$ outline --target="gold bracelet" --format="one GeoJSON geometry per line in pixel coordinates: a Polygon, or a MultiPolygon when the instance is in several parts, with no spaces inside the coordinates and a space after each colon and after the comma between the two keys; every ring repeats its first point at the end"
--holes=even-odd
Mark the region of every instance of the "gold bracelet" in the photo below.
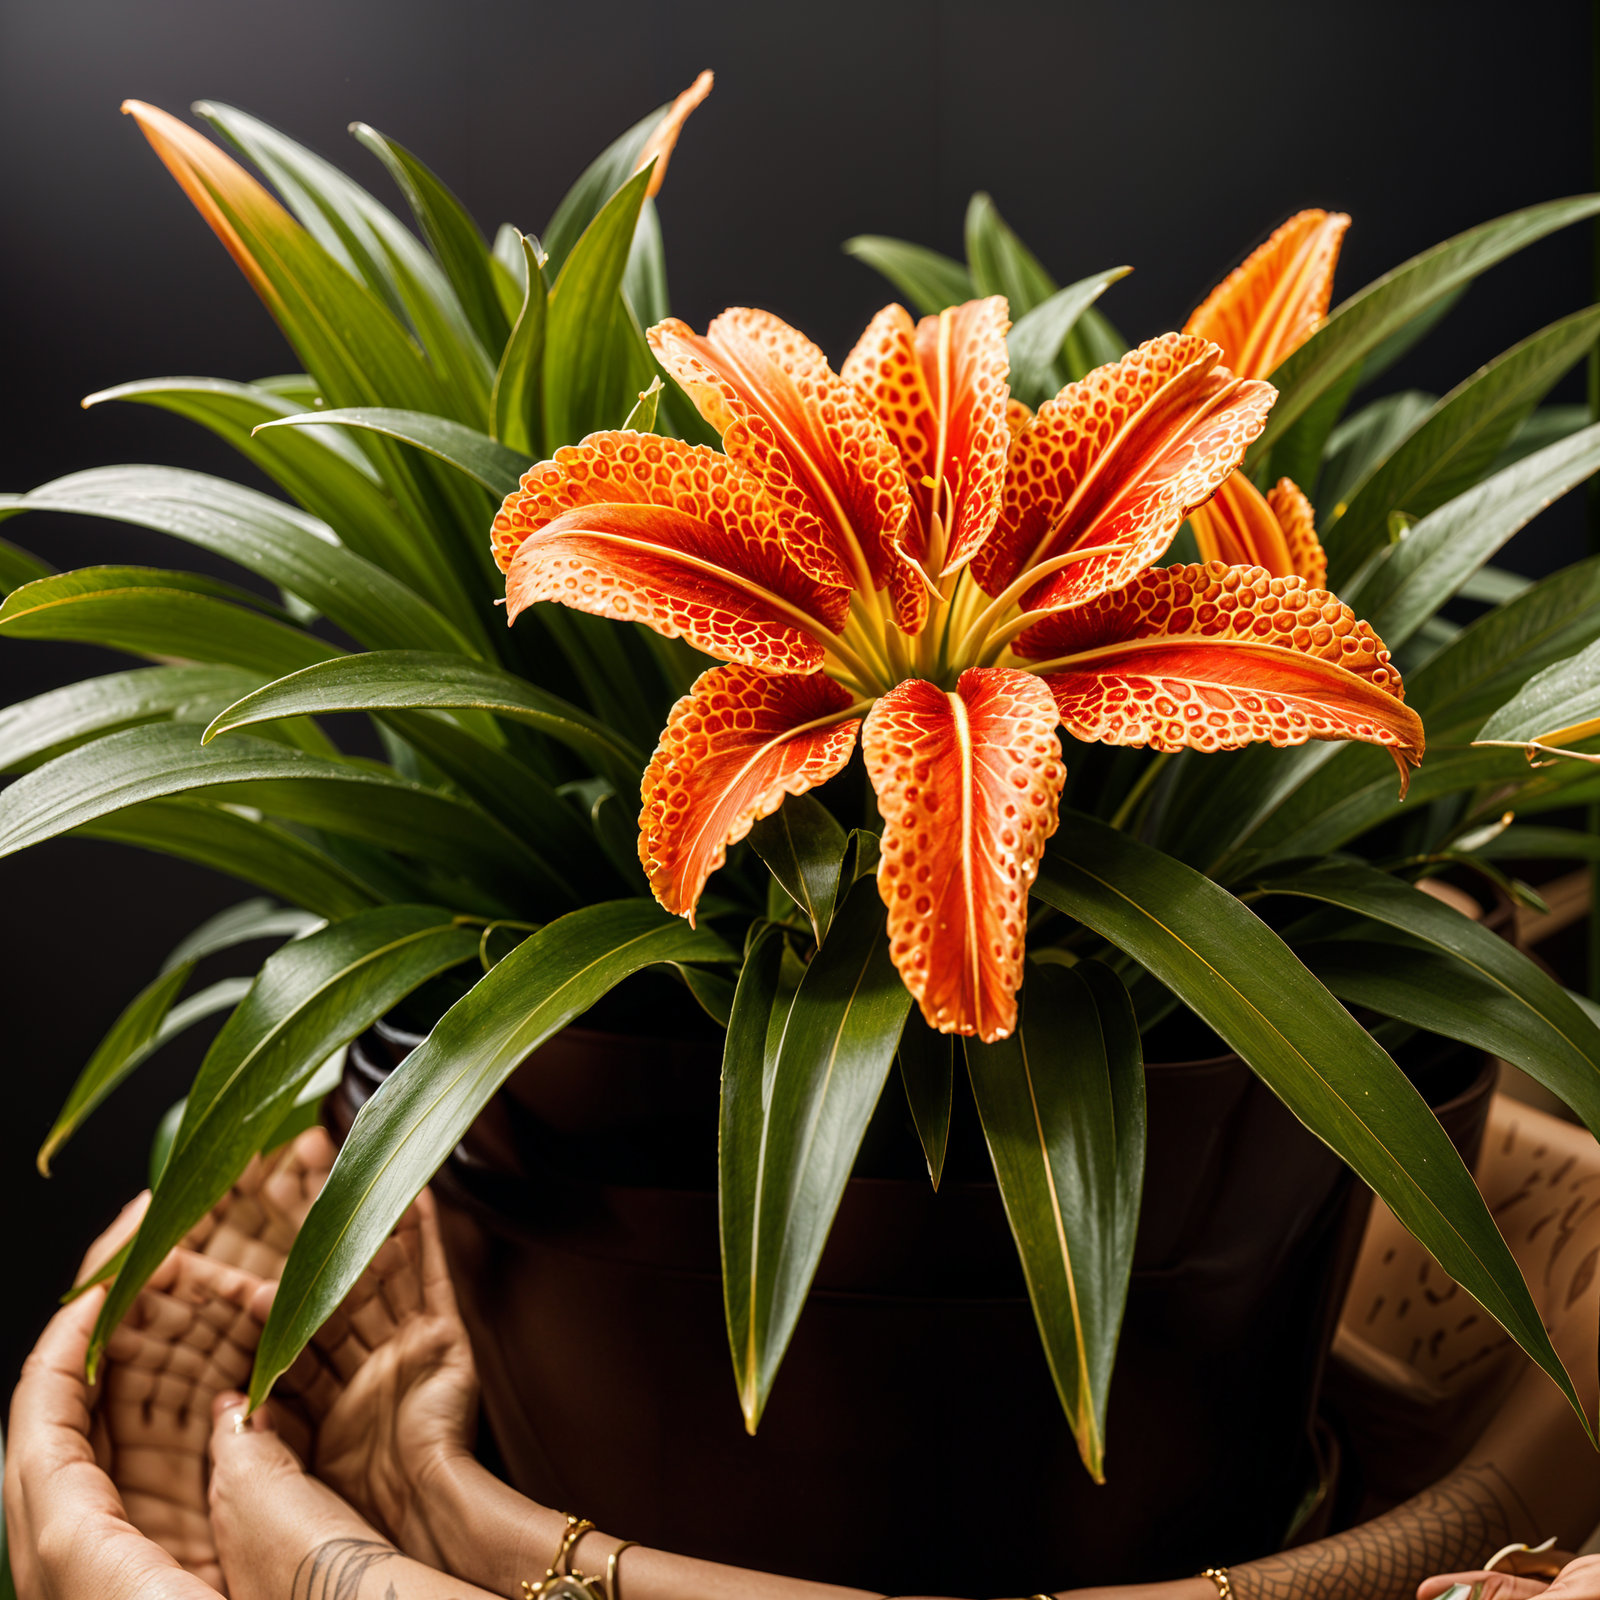
{"type": "Polygon", "coordinates": [[[524,1600],[618,1600],[618,1561],[624,1550],[637,1546],[637,1541],[625,1541],[614,1548],[608,1557],[605,1577],[588,1576],[572,1567],[572,1554],[579,1541],[588,1533],[595,1530],[594,1522],[568,1514],[564,1532],[556,1554],[543,1579],[536,1585],[527,1579],[522,1581],[524,1600]]]}
{"type": "Polygon", "coordinates": [[[1208,1567],[1196,1576],[1212,1581],[1216,1588],[1220,1600],[1235,1600],[1228,1568],[1223,1567],[1208,1567]]]}

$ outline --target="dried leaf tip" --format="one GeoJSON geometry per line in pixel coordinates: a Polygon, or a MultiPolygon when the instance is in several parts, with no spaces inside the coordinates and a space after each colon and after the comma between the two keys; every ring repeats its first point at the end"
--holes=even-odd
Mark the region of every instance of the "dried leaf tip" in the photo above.
{"type": "Polygon", "coordinates": [[[653,159],[656,163],[647,188],[647,197],[654,197],[662,186],[670,157],[683,126],[691,112],[710,94],[715,76],[708,68],[699,74],[693,84],[675,99],[653,131],[642,150],[634,168],[635,173],[642,171],[653,159]]]}

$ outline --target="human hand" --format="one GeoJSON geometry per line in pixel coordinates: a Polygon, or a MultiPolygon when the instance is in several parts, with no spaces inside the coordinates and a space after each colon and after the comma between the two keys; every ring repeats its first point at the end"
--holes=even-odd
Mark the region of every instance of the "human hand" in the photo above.
{"type": "Polygon", "coordinates": [[[1455,1585],[1483,1586],[1475,1600],[1531,1600],[1535,1596],[1546,1596],[1550,1600],[1600,1600],[1600,1556],[1584,1556],[1569,1562],[1552,1581],[1498,1571],[1478,1571],[1438,1575],[1425,1580],[1418,1588],[1418,1600],[1436,1600],[1455,1585]]]}
{"type": "Polygon", "coordinates": [[[183,1241],[187,1248],[249,1271],[264,1280],[280,1280],[283,1264],[314,1201],[324,1184],[338,1151],[323,1128],[313,1127],[276,1151],[253,1157],[241,1177],[183,1241]]]}
{"type": "Polygon", "coordinates": [[[148,1600],[215,1600],[215,1590],[134,1525],[108,1471],[112,1449],[103,1424],[96,1427],[95,1398],[83,1376],[89,1339],[106,1291],[97,1287],[61,1311],[51,1320],[27,1361],[12,1399],[4,1484],[4,1499],[12,1572],[19,1600],[148,1600]]]}
{"type": "Polygon", "coordinates": [[[308,1474],[275,1428],[269,1407],[245,1419],[243,1394],[223,1392],[214,1404],[211,1440],[211,1516],[231,1600],[308,1600],[329,1597],[404,1593],[408,1600],[496,1600],[484,1591],[407,1558],[326,1485],[308,1474]]]}
{"type": "Polygon", "coordinates": [[[471,1458],[478,1390],[470,1343],[458,1312],[445,1260],[432,1195],[423,1191],[346,1299],[279,1383],[279,1391],[302,1408],[316,1426],[314,1472],[407,1553],[432,1565],[443,1565],[439,1543],[428,1524],[429,1484],[450,1462],[471,1458]]]}

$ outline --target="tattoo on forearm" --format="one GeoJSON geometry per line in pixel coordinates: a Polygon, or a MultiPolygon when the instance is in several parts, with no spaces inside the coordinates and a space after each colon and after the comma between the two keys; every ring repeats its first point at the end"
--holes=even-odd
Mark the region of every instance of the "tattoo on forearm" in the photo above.
{"type": "Polygon", "coordinates": [[[1501,1545],[1513,1539],[1533,1538],[1533,1519],[1514,1489],[1492,1462],[1463,1467],[1386,1514],[1338,1536],[1231,1569],[1231,1581],[1239,1600],[1411,1600],[1420,1581],[1434,1573],[1473,1569],[1501,1545]]]}
{"type": "MultiPolygon", "coordinates": [[[[369,1570],[399,1554],[394,1546],[382,1541],[341,1538],[326,1542],[312,1550],[301,1562],[291,1583],[290,1600],[357,1600],[363,1580],[369,1570]]],[[[382,1600],[399,1600],[394,1585],[390,1582],[382,1600]]]]}

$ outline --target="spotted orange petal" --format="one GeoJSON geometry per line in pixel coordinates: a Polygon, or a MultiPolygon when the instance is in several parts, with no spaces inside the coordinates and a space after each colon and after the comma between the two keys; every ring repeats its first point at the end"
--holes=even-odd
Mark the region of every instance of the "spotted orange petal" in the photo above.
{"type": "Polygon", "coordinates": [[[1026,672],[988,668],[964,671],[953,694],[922,680],[905,680],[875,704],[861,736],[866,765],[885,824],[877,885],[887,906],[892,959],[931,1027],[992,1041],[1009,1035],[1016,1021],[1016,991],[1022,981],[1028,895],[1046,842],[1057,826],[1059,797],[1065,776],[1051,695],[1039,679],[1026,672]]]}
{"type": "Polygon", "coordinates": [[[1146,343],[1119,362],[1101,367],[1046,402],[1013,443],[997,529],[973,562],[974,575],[985,592],[996,596],[1044,562],[1081,550],[1109,547],[1109,553],[1084,560],[1043,577],[1020,597],[1025,609],[1040,609],[1082,603],[1128,582],[1166,549],[1186,515],[1211,497],[1261,430],[1276,393],[1268,384],[1243,381],[1219,364],[1217,346],[1192,336],[1169,334],[1146,343]]]}
{"type": "Polygon", "coordinates": [[[969,562],[995,526],[1012,429],[1008,409],[1007,305],[1000,295],[955,306],[914,324],[901,306],[891,304],[876,316],[842,367],[842,375],[872,400],[904,462],[914,511],[906,546],[920,559],[928,558],[932,577],[953,572],[969,562]]]}
{"type": "Polygon", "coordinates": [[[1401,676],[1370,626],[1327,591],[1310,589],[1302,579],[1214,563],[1151,570],[1114,595],[1050,616],[1021,637],[1014,649],[1035,660],[1069,732],[1084,740],[1175,749],[1221,750],[1263,740],[1282,747],[1316,739],[1353,739],[1385,746],[1401,771],[1402,791],[1424,752],[1424,732],[1417,714],[1404,704],[1401,676]]]}
{"type": "Polygon", "coordinates": [[[1290,552],[1283,528],[1268,501],[1242,473],[1236,471],[1226,478],[1211,501],[1191,511],[1189,519],[1203,561],[1219,560],[1225,565],[1258,566],[1275,576],[1287,576],[1293,572],[1290,552]]]}
{"type": "Polygon", "coordinates": [[[507,572],[507,614],[512,621],[527,605],[547,599],[611,619],[637,621],[719,657],[787,671],[813,672],[825,658],[819,635],[838,631],[848,615],[849,592],[810,579],[786,553],[777,509],[765,498],[755,480],[718,451],[646,433],[597,433],[532,467],[495,517],[492,537],[497,560],[507,572]]]}
{"type": "Polygon", "coordinates": [[[670,157],[688,116],[711,92],[715,75],[709,70],[703,70],[688,89],[679,94],[657,124],[647,140],[635,165],[634,172],[640,171],[653,159],[656,163],[647,188],[647,197],[654,197],[662,186],[670,157]]]}
{"type": "Polygon", "coordinates": [[[1327,558],[1314,529],[1314,511],[1307,497],[1291,479],[1284,476],[1268,494],[1267,500],[1283,531],[1288,547],[1291,573],[1305,579],[1309,588],[1321,588],[1326,582],[1327,558]]]}
{"type": "Polygon", "coordinates": [[[754,474],[782,511],[785,540],[791,557],[813,578],[826,583],[882,589],[895,559],[893,547],[908,517],[910,504],[900,459],[867,403],[829,367],[823,353],[800,333],[766,312],[736,307],[715,318],[703,339],[676,318],[650,329],[650,347],[722,437],[724,451],[754,474]]]}
{"type": "Polygon", "coordinates": [[[1333,276],[1344,232],[1351,220],[1347,215],[1312,209],[1294,215],[1209,295],[1191,316],[1184,331],[1212,340],[1223,349],[1223,362],[1243,377],[1264,378],[1318,329],[1328,310],[1333,276]]]}
{"type": "Polygon", "coordinates": [[[690,919],[709,875],[724,864],[727,846],[746,836],[754,822],[778,809],[784,798],[825,782],[847,765],[861,721],[849,715],[853,702],[849,692],[829,678],[768,674],[740,666],[720,666],[705,672],[674,708],[642,781],[639,855],[656,897],[667,910],[690,919]]]}

